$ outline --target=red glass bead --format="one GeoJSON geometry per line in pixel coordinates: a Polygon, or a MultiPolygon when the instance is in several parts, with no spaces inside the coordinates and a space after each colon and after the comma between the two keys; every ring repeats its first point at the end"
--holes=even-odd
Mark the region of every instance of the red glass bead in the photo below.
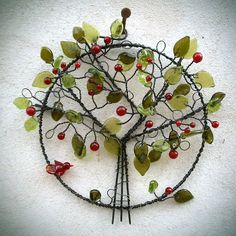
{"type": "Polygon", "coordinates": [[[56,166],[52,164],[48,164],[46,167],[46,172],[50,174],[55,174],[56,170],[56,166]]]}
{"type": "Polygon", "coordinates": [[[187,126],[184,130],[185,135],[186,134],[189,134],[190,132],[190,128],[188,127],[187,126]]]}
{"type": "Polygon", "coordinates": [[[180,120],[178,120],[175,122],[177,127],[180,127],[182,125],[182,121],[180,120]]]}
{"type": "Polygon", "coordinates": [[[194,53],[193,57],[193,61],[196,63],[198,63],[202,61],[203,57],[203,55],[199,52],[195,52],[197,53],[194,53]]]}
{"type": "Polygon", "coordinates": [[[94,54],[98,54],[101,50],[101,46],[100,46],[96,44],[92,46],[91,49],[91,53],[94,54]]]}
{"type": "Polygon", "coordinates": [[[35,107],[31,106],[27,108],[26,111],[27,115],[32,116],[34,116],[36,112],[36,111],[35,107]]]}
{"type": "Polygon", "coordinates": [[[94,90],[89,90],[88,93],[90,96],[94,96],[95,95],[94,90]]]}
{"type": "Polygon", "coordinates": [[[52,79],[50,77],[46,77],[45,79],[44,77],[44,82],[46,85],[50,85],[52,83],[52,79]]]}
{"type": "Polygon", "coordinates": [[[169,155],[170,158],[172,159],[176,159],[178,156],[178,152],[175,150],[170,150],[169,155]]]}
{"type": "Polygon", "coordinates": [[[65,173],[66,169],[62,166],[64,165],[60,166],[56,166],[56,173],[55,171],[56,176],[61,176],[65,173]]]}
{"type": "Polygon", "coordinates": [[[149,128],[153,127],[153,121],[149,120],[147,120],[145,124],[146,127],[149,128]]]}
{"type": "Polygon", "coordinates": [[[119,106],[116,110],[117,115],[122,116],[124,116],[127,112],[127,108],[123,106],[119,106]]]}
{"type": "Polygon", "coordinates": [[[93,151],[97,151],[99,149],[100,145],[95,141],[90,144],[90,149],[93,151]]]}
{"type": "Polygon", "coordinates": [[[102,84],[98,84],[96,87],[96,90],[99,91],[99,92],[103,90],[103,88],[102,84]]]}
{"type": "Polygon", "coordinates": [[[211,124],[213,128],[218,128],[219,126],[219,122],[217,121],[212,121],[211,124]]]}
{"type": "Polygon", "coordinates": [[[106,44],[110,44],[111,42],[111,38],[108,36],[107,35],[104,39],[104,43],[106,44]]]}
{"type": "Polygon", "coordinates": [[[69,162],[65,162],[64,164],[63,162],[63,168],[66,170],[70,169],[73,165],[72,166],[69,162]]]}
{"type": "Polygon", "coordinates": [[[165,193],[168,195],[172,193],[173,191],[174,190],[170,187],[168,187],[165,189],[165,193]]]}
{"type": "Polygon", "coordinates": [[[166,101],[167,100],[171,100],[173,96],[171,93],[166,93],[165,96],[166,101]]]}
{"type": "Polygon", "coordinates": [[[137,62],[136,67],[139,71],[140,70],[142,69],[142,64],[138,63],[137,62]]]}
{"type": "Polygon", "coordinates": [[[152,79],[153,78],[149,75],[147,76],[146,77],[146,82],[150,82],[152,79]]]}
{"type": "Polygon", "coordinates": [[[62,62],[61,64],[61,68],[64,70],[66,67],[67,66],[65,62],[62,62]]]}
{"type": "Polygon", "coordinates": [[[117,72],[121,72],[123,69],[122,65],[118,64],[117,63],[114,67],[115,71],[117,72]]]}
{"type": "Polygon", "coordinates": [[[78,69],[82,66],[81,65],[78,61],[76,64],[75,62],[75,68],[78,69]]]}
{"type": "Polygon", "coordinates": [[[195,122],[191,122],[190,125],[191,128],[195,128],[196,127],[196,123],[195,122]]]}
{"type": "Polygon", "coordinates": [[[59,140],[64,140],[65,136],[65,133],[64,132],[60,132],[57,137],[58,137],[59,140]]]}
{"type": "Polygon", "coordinates": [[[53,68],[52,73],[56,75],[58,74],[59,70],[57,68],[53,68]]]}
{"type": "Polygon", "coordinates": [[[153,61],[154,60],[150,57],[148,57],[147,60],[148,63],[152,63],[153,61]]]}

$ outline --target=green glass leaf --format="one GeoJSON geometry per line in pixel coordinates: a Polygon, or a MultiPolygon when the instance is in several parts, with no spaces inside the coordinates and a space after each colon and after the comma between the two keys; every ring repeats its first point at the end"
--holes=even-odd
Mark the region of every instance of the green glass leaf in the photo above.
{"type": "Polygon", "coordinates": [[[43,59],[46,63],[51,64],[54,60],[53,54],[51,50],[50,49],[46,47],[42,47],[41,50],[40,54],[42,61],[43,59]]]}
{"type": "Polygon", "coordinates": [[[116,20],[111,24],[110,29],[111,34],[112,38],[118,38],[122,35],[123,31],[123,25],[122,21],[121,21],[118,19],[116,20]]]}
{"type": "Polygon", "coordinates": [[[188,84],[182,84],[178,85],[178,86],[173,92],[173,96],[180,95],[187,95],[190,91],[190,85],[188,84]]]}
{"type": "Polygon", "coordinates": [[[98,189],[94,189],[90,191],[90,199],[92,202],[96,202],[100,200],[101,199],[101,195],[100,191],[96,190],[98,189]]]}
{"type": "Polygon", "coordinates": [[[123,71],[127,71],[131,69],[133,66],[136,59],[136,56],[133,54],[127,52],[123,52],[119,54],[118,59],[118,64],[121,64],[123,68],[123,71]]]}
{"type": "Polygon", "coordinates": [[[42,88],[47,88],[51,86],[51,84],[49,85],[44,83],[44,79],[47,78],[52,78],[54,77],[52,73],[47,71],[42,71],[44,72],[40,72],[35,78],[32,84],[33,87],[42,88]]]}
{"type": "Polygon", "coordinates": [[[101,130],[102,132],[109,133],[113,135],[117,133],[121,130],[121,121],[115,117],[110,117],[112,118],[109,118],[105,121],[101,130]]]}
{"type": "Polygon", "coordinates": [[[144,97],[142,101],[142,107],[145,109],[152,107],[154,107],[156,104],[156,102],[154,102],[153,97],[153,92],[150,90],[144,97]]]}
{"type": "Polygon", "coordinates": [[[72,146],[74,151],[75,157],[76,155],[79,159],[82,155],[83,157],[84,148],[85,144],[84,146],[84,141],[82,137],[76,133],[75,133],[72,138],[72,146]]]}
{"type": "Polygon", "coordinates": [[[184,203],[194,198],[192,194],[189,190],[183,189],[182,189],[178,191],[174,194],[174,198],[176,202],[180,203],[184,203]]]}
{"type": "Polygon", "coordinates": [[[154,162],[159,160],[161,156],[162,152],[157,151],[154,149],[150,151],[148,155],[150,162],[154,162]]]}
{"type": "Polygon", "coordinates": [[[104,141],[104,146],[106,150],[110,153],[115,155],[118,156],[120,151],[121,145],[118,139],[114,137],[110,136],[111,137],[106,137],[104,141]]]}
{"type": "Polygon", "coordinates": [[[72,58],[72,59],[76,58],[80,56],[80,52],[81,50],[79,46],[74,42],[66,41],[61,41],[61,45],[63,52],[68,58],[72,58]]]}
{"type": "Polygon", "coordinates": [[[144,176],[145,174],[148,170],[150,166],[150,161],[147,157],[143,163],[142,163],[136,158],[134,158],[134,165],[136,169],[140,174],[140,175],[144,176]]]}
{"type": "Polygon", "coordinates": [[[88,73],[90,73],[95,76],[98,77],[99,77],[103,82],[105,78],[105,74],[102,72],[94,68],[89,68],[88,71],[88,73]]]}
{"type": "Polygon", "coordinates": [[[185,54],[184,58],[187,59],[192,59],[193,55],[197,50],[197,40],[198,39],[194,38],[190,40],[190,44],[188,52],[185,54]]]}
{"type": "Polygon", "coordinates": [[[62,61],[63,60],[63,56],[61,55],[59,56],[55,59],[53,66],[54,64],[54,68],[59,69],[62,61]]]}
{"type": "Polygon", "coordinates": [[[90,90],[94,91],[95,96],[96,95],[102,92],[103,91],[97,90],[97,85],[103,85],[103,78],[98,76],[92,76],[92,78],[91,76],[87,82],[87,90],[90,91],[90,90]]]}
{"type": "Polygon", "coordinates": [[[221,107],[221,103],[216,102],[214,101],[210,101],[207,105],[208,112],[210,113],[214,113],[218,111],[221,107]]]}
{"type": "Polygon", "coordinates": [[[80,43],[84,43],[87,41],[83,38],[85,37],[85,33],[83,29],[84,28],[78,27],[74,27],[73,30],[73,35],[74,39],[78,41],[80,43]]]}
{"type": "Polygon", "coordinates": [[[148,82],[147,83],[146,78],[148,75],[149,74],[139,70],[138,73],[137,72],[139,82],[146,87],[150,87],[152,84],[152,82],[148,82]]]}
{"type": "Polygon", "coordinates": [[[51,116],[53,119],[53,120],[57,121],[61,119],[62,118],[64,114],[63,105],[61,102],[55,102],[51,111],[51,116]]]}
{"type": "Polygon", "coordinates": [[[156,111],[154,107],[150,107],[146,109],[144,109],[142,105],[139,105],[137,108],[137,110],[141,115],[146,116],[152,116],[156,114],[156,111]]]}
{"type": "Polygon", "coordinates": [[[18,97],[14,99],[13,104],[19,109],[25,109],[29,107],[31,103],[28,98],[22,97],[18,97]]]}
{"type": "Polygon", "coordinates": [[[200,71],[197,74],[196,72],[195,79],[195,83],[197,83],[202,84],[200,85],[204,88],[215,87],[215,84],[213,78],[210,73],[209,73],[206,71],[202,71],[204,70],[200,71]]]}
{"type": "Polygon", "coordinates": [[[69,110],[67,111],[66,111],[65,115],[66,119],[72,123],[76,123],[78,124],[82,123],[83,119],[83,117],[80,112],[77,112],[73,110],[69,110]]]}
{"type": "Polygon", "coordinates": [[[161,153],[166,151],[170,149],[170,144],[166,141],[162,139],[155,141],[152,145],[153,149],[159,152],[161,152],[161,153]]]}
{"type": "Polygon", "coordinates": [[[188,36],[186,36],[182,38],[176,42],[174,46],[173,51],[175,57],[184,57],[187,53],[189,51],[190,43],[190,37],[188,36]]]}
{"type": "Polygon", "coordinates": [[[180,139],[178,133],[174,130],[172,130],[169,134],[169,138],[168,142],[170,145],[171,149],[177,149],[179,147],[180,143],[180,139]]]}
{"type": "Polygon", "coordinates": [[[137,159],[142,163],[146,162],[145,161],[146,158],[147,160],[148,151],[148,147],[146,143],[139,142],[135,144],[134,149],[134,153],[137,159]]]}
{"type": "Polygon", "coordinates": [[[83,22],[82,29],[83,27],[84,34],[84,38],[89,44],[96,43],[100,35],[99,31],[93,26],[85,22],[83,22]]]}
{"type": "Polygon", "coordinates": [[[86,146],[84,145],[82,150],[81,155],[78,155],[75,151],[74,154],[78,159],[82,159],[86,156],[87,150],[86,151],[86,146]]]}
{"type": "Polygon", "coordinates": [[[170,105],[173,108],[171,109],[178,110],[182,110],[186,108],[188,104],[188,98],[183,95],[175,95],[177,96],[173,96],[171,100],[168,101],[170,105]]]}
{"type": "Polygon", "coordinates": [[[25,130],[29,132],[35,130],[38,126],[38,121],[36,117],[32,117],[28,119],[27,119],[24,124],[24,126],[25,130]]]}
{"type": "Polygon", "coordinates": [[[214,139],[213,133],[212,132],[209,126],[207,126],[204,131],[202,135],[203,140],[209,144],[212,144],[214,139]]]}
{"type": "Polygon", "coordinates": [[[183,139],[193,136],[198,135],[203,133],[203,131],[201,130],[192,130],[194,131],[190,131],[190,132],[186,134],[183,132],[180,134],[180,138],[183,139]]]}
{"type": "Polygon", "coordinates": [[[180,80],[182,76],[183,68],[182,66],[179,66],[170,68],[165,72],[164,77],[164,78],[169,85],[173,85],[177,84],[180,80]]]}
{"type": "Polygon", "coordinates": [[[64,74],[62,78],[62,83],[65,88],[71,88],[75,86],[76,84],[75,78],[71,75],[69,74],[64,74]]]}
{"type": "Polygon", "coordinates": [[[149,184],[149,188],[148,189],[149,193],[154,193],[158,186],[158,182],[155,180],[151,180],[149,184]]]}
{"type": "Polygon", "coordinates": [[[218,103],[222,101],[224,99],[225,95],[225,93],[221,92],[217,92],[214,94],[213,95],[210,100],[211,101],[218,102],[218,103]]]}
{"type": "Polygon", "coordinates": [[[147,59],[150,58],[153,60],[154,58],[154,54],[152,50],[148,49],[142,49],[138,55],[138,63],[142,64],[143,68],[146,68],[149,63],[148,63],[147,59]]]}
{"type": "Polygon", "coordinates": [[[106,98],[107,100],[107,102],[112,103],[116,103],[120,101],[122,99],[123,95],[122,91],[120,90],[116,90],[118,91],[111,91],[106,98]]]}

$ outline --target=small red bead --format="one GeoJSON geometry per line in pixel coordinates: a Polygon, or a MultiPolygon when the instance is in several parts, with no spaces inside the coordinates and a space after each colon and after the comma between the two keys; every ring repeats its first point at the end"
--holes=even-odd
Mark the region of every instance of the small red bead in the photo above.
{"type": "Polygon", "coordinates": [[[81,65],[78,61],[76,64],[75,62],[75,68],[78,69],[82,66],[81,65]]]}
{"type": "Polygon", "coordinates": [[[122,65],[118,64],[117,63],[114,67],[115,71],[117,72],[121,72],[123,69],[122,65]]]}
{"type": "Polygon", "coordinates": [[[152,63],[153,61],[154,60],[150,57],[148,57],[147,60],[148,63],[152,63]]]}
{"type": "Polygon", "coordinates": [[[172,193],[173,191],[174,190],[170,187],[168,187],[165,189],[165,193],[168,195],[172,193]]]}
{"type": "Polygon", "coordinates": [[[99,92],[103,90],[103,88],[102,84],[99,84],[96,86],[96,90],[99,92]]]}
{"type": "Polygon", "coordinates": [[[191,122],[190,125],[191,128],[195,128],[196,127],[196,123],[195,122],[191,122]]]}
{"type": "Polygon", "coordinates": [[[61,68],[64,70],[66,67],[67,66],[65,62],[62,62],[61,64],[61,68]]]}
{"type": "Polygon", "coordinates": [[[107,35],[104,39],[104,43],[106,44],[110,44],[111,42],[111,38],[108,36],[107,35]]]}
{"type": "Polygon", "coordinates": [[[217,121],[212,121],[211,124],[213,128],[218,128],[219,126],[219,122],[217,121]]]}
{"type": "Polygon", "coordinates": [[[175,122],[177,127],[180,127],[182,125],[182,121],[180,120],[178,120],[175,122]]]}
{"type": "Polygon", "coordinates": [[[175,150],[171,150],[169,153],[169,157],[172,159],[176,159],[178,156],[178,152],[175,150]]]}
{"type": "Polygon", "coordinates": [[[89,90],[88,93],[90,96],[94,96],[95,94],[94,90],[89,90]]]}
{"type": "Polygon", "coordinates": [[[93,151],[97,151],[99,149],[100,145],[95,141],[90,144],[90,149],[93,151]]]}
{"type": "Polygon", "coordinates": [[[193,61],[196,63],[198,63],[202,61],[203,57],[203,55],[199,52],[195,52],[197,53],[194,53],[193,57],[193,61]]]}
{"type": "Polygon", "coordinates": [[[190,128],[188,127],[187,126],[184,130],[185,135],[186,134],[189,134],[190,132],[190,128]]]}
{"type": "Polygon", "coordinates": [[[64,132],[60,132],[57,137],[58,137],[59,140],[64,140],[65,136],[65,133],[64,132]]]}
{"type": "Polygon", "coordinates": [[[100,46],[96,44],[92,46],[91,49],[91,53],[94,54],[98,54],[101,50],[101,46],[100,46]]]}
{"type": "Polygon", "coordinates": [[[147,120],[145,124],[146,127],[149,128],[153,127],[153,121],[149,120],[147,120]]]}
{"type": "Polygon", "coordinates": [[[58,74],[59,70],[57,68],[53,68],[52,73],[56,75],[58,74]]]}
{"type": "Polygon", "coordinates": [[[137,62],[136,67],[139,71],[140,70],[142,69],[142,64],[138,63],[137,62]]]}
{"type": "Polygon", "coordinates": [[[127,112],[127,108],[123,106],[119,106],[116,110],[117,115],[122,116],[124,116],[127,112]]]}
{"type": "Polygon", "coordinates": [[[27,115],[32,116],[34,116],[36,112],[36,111],[35,107],[31,106],[27,108],[26,111],[27,115]]]}
{"type": "Polygon", "coordinates": [[[52,78],[48,77],[47,76],[44,80],[44,82],[46,85],[50,85],[52,82],[52,78]]]}
{"type": "Polygon", "coordinates": [[[171,100],[173,96],[171,93],[166,93],[165,96],[166,101],[167,100],[171,100]]]}
{"type": "Polygon", "coordinates": [[[146,82],[150,82],[152,79],[153,78],[149,75],[147,75],[146,78],[146,82]]]}

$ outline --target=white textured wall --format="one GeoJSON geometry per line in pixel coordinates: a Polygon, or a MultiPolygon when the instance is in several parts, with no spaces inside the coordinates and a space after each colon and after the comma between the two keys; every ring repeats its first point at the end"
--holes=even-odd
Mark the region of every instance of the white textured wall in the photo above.
{"type": "MultiPolygon", "coordinates": [[[[235,138],[236,120],[235,109],[236,83],[235,54],[236,1],[156,1],[152,0],[132,1],[106,1],[93,0],[49,1],[43,0],[29,1],[0,0],[0,51],[1,59],[0,64],[1,70],[0,83],[1,87],[0,100],[1,143],[0,156],[0,181],[1,187],[0,196],[0,235],[22,236],[27,235],[41,236],[56,235],[161,235],[195,235],[199,236],[212,235],[236,235],[235,177],[236,177],[235,138]],[[113,20],[120,16],[120,10],[124,7],[132,8],[132,16],[128,21],[129,39],[135,42],[145,43],[153,47],[159,39],[164,39],[167,44],[167,52],[170,52],[175,41],[185,35],[199,38],[199,49],[204,55],[204,60],[197,68],[205,69],[213,74],[217,85],[215,89],[206,91],[204,95],[209,96],[217,91],[223,91],[228,95],[223,103],[223,109],[212,117],[221,123],[221,127],[215,131],[215,141],[211,146],[207,146],[199,164],[196,170],[183,187],[190,189],[194,193],[195,199],[184,205],[177,205],[169,201],[156,205],[132,211],[132,225],[118,222],[114,225],[110,225],[111,211],[91,206],[75,197],[65,190],[61,186],[55,179],[44,172],[44,162],[39,145],[37,133],[26,133],[23,128],[24,114],[13,107],[12,100],[19,95],[22,87],[30,87],[33,78],[37,72],[47,68],[39,58],[39,50],[42,45],[46,45],[59,53],[59,40],[70,40],[73,26],[81,24],[84,20],[97,26],[103,34],[108,33],[110,24],[113,20]]],[[[76,186],[80,186],[81,191],[87,187],[102,187],[104,183],[113,183],[114,168],[115,160],[104,161],[104,157],[99,154],[89,158],[83,165],[83,170],[78,168],[79,178],[76,182],[76,186]],[[106,162],[110,168],[108,174],[104,175],[104,170],[106,162]],[[94,158],[96,165],[92,170],[88,168],[94,158]],[[86,172],[88,177],[87,184],[85,180],[86,172]]],[[[132,188],[134,193],[142,199],[146,198],[147,194],[144,190],[151,178],[150,174],[142,178],[131,168],[132,188]]],[[[181,173],[189,167],[189,161],[179,161],[181,173]]],[[[73,177],[74,171],[67,178],[69,182],[73,177]]],[[[175,167],[172,162],[172,166],[176,172],[179,166],[175,167]]],[[[158,178],[153,169],[150,173],[158,178]]],[[[162,179],[169,178],[169,172],[162,179]]]]}

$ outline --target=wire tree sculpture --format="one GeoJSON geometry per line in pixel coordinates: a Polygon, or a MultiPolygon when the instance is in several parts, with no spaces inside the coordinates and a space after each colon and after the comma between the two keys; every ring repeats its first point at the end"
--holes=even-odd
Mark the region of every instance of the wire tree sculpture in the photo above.
{"type": "Polygon", "coordinates": [[[33,86],[42,89],[34,93],[26,88],[22,90],[22,96],[15,99],[14,104],[20,109],[24,109],[30,118],[26,120],[24,126],[27,131],[31,131],[39,127],[39,135],[42,152],[46,161],[46,172],[54,175],[60,183],[74,195],[86,201],[95,205],[112,209],[112,223],[114,223],[115,211],[120,210],[120,220],[122,221],[124,210],[128,213],[129,224],[131,221],[130,209],[138,208],[171,198],[180,203],[187,202],[193,198],[192,192],[185,189],[179,189],[193,171],[203,151],[205,143],[211,144],[213,140],[213,134],[210,127],[217,128],[219,123],[208,118],[208,113],[213,113],[219,110],[225,94],[221,92],[215,93],[207,103],[204,99],[202,89],[215,86],[212,76],[207,72],[203,70],[193,74],[189,73],[189,68],[193,65],[202,61],[203,57],[201,53],[197,52],[197,40],[186,36],[176,42],[173,48],[174,58],[167,56],[164,52],[166,45],[164,41],[159,41],[154,49],[141,44],[133,43],[127,40],[126,20],[131,14],[130,10],[126,8],[121,11],[122,20],[115,20],[110,27],[111,36],[101,36],[98,30],[88,23],[83,23],[83,27],[74,27],[73,36],[76,42],[62,40],[61,45],[64,55],[72,61],[66,64],[63,60],[65,56],[59,56],[55,58],[51,50],[45,46],[41,50],[41,58],[52,67],[52,72],[44,71],[38,74],[33,82],[33,86]],[[95,152],[99,149],[102,142],[109,153],[117,157],[117,164],[114,188],[107,190],[108,201],[102,198],[99,190],[95,189],[90,191],[90,197],[85,197],[73,189],[63,181],[63,175],[74,166],[70,163],[57,160],[51,162],[45,147],[45,139],[51,139],[56,135],[59,140],[71,137],[71,145],[75,156],[82,161],[88,151],[88,147],[95,152]],[[155,180],[150,181],[148,191],[154,195],[154,200],[132,205],[129,190],[129,176],[128,169],[132,162],[136,170],[143,176],[148,170],[151,164],[162,158],[176,159],[182,151],[189,151],[191,136],[200,136],[200,148],[191,167],[180,181],[174,186],[168,186],[160,196],[155,193],[159,183],[155,180]],[[102,122],[100,118],[106,109],[116,109],[117,116],[111,117],[102,122]],[[127,146],[131,141],[135,141],[134,150],[134,159],[127,154],[127,146]],[[139,81],[142,87],[137,92],[131,85],[134,80],[139,81]],[[70,106],[71,102],[76,103],[81,111],[63,108],[70,106]],[[92,136],[94,140],[90,145],[86,142],[88,136],[92,136]],[[118,134],[121,128],[125,129],[125,133],[121,138],[118,134]],[[135,101],[137,94],[142,94],[142,101],[135,101]],[[49,122],[52,127],[46,130],[42,127],[49,122]],[[190,63],[184,68],[182,62],[190,59],[190,63]],[[86,127],[86,132],[82,134],[80,130],[81,125],[86,127]],[[126,103],[127,106],[116,104],[121,102],[126,103]],[[54,123],[47,121],[52,119],[54,123]],[[154,125],[156,120],[158,125],[154,125]],[[71,136],[69,132],[74,132],[71,136]]]}

